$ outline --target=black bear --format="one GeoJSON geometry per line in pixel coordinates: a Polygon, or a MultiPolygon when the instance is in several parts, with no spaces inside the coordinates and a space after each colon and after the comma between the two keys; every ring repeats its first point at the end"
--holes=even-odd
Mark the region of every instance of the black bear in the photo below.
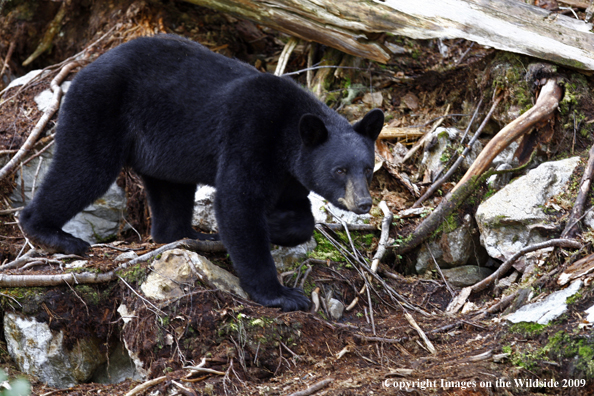
{"type": "Polygon", "coordinates": [[[88,243],[63,231],[64,224],[105,192],[124,166],[130,167],[142,177],[152,216],[152,236],[155,242],[165,243],[184,238],[205,239],[191,227],[194,196],[197,184],[216,186],[215,207],[220,237],[230,255],[245,291],[257,302],[266,306],[281,307],[284,311],[308,309],[309,301],[301,292],[281,285],[270,252],[270,243],[292,246],[308,241],[315,224],[307,196],[311,189],[338,207],[358,213],[368,213],[372,203],[368,188],[374,165],[374,142],[383,126],[384,116],[380,110],[372,110],[354,126],[289,79],[262,73],[248,65],[212,52],[197,43],[175,36],[163,35],[136,39],[107,52],[77,74],[70,87],[59,114],[55,156],[49,171],[33,200],[21,213],[20,222],[24,231],[33,241],[54,251],[82,254],[89,248],[88,243]]]}

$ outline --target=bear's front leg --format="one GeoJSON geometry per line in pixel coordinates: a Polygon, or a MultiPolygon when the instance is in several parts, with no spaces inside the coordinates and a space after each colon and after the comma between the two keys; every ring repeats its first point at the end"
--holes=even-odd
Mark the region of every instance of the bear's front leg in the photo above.
{"type": "Polygon", "coordinates": [[[240,280],[242,288],[248,293],[253,300],[265,306],[281,308],[285,311],[307,310],[310,304],[309,299],[298,289],[282,286],[278,280],[276,268],[270,252],[270,244],[265,213],[265,200],[246,194],[238,193],[237,185],[229,190],[218,188],[215,204],[219,234],[230,256],[240,280]]]}

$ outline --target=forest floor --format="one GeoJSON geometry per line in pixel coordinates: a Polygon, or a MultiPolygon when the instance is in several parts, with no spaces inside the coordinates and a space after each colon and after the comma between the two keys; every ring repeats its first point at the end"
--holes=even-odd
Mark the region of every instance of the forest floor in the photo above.
{"type": "MultiPolygon", "coordinates": [[[[382,282],[370,281],[373,292],[336,322],[328,318],[323,309],[319,313],[283,312],[198,285],[181,299],[154,309],[134,293],[147,275],[149,262],[120,271],[123,281],[89,285],[0,289],[1,311],[18,310],[49,323],[52,330],[63,330],[67,346],[88,335],[102,339],[107,350],[122,338],[149,364],[149,379],[164,378],[137,394],[230,395],[288,395],[327,380],[316,394],[337,395],[449,395],[594,394],[594,341],[591,328],[582,326],[581,312],[594,304],[593,287],[585,288],[561,318],[548,325],[511,325],[498,315],[445,314],[452,296],[436,271],[414,275],[414,253],[400,257],[389,253],[379,266],[382,282]],[[206,366],[225,375],[190,372],[185,366],[197,364],[206,357],[206,366]],[[123,328],[117,309],[123,303],[137,316],[123,328]],[[432,351],[404,314],[410,314],[436,350],[432,351]],[[385,284],[399,293],[406,306],[392,300],[385,284]]],[[[390,128],[414,127],[426,133],[436,122],[463,130],[480,98],[490,107],[495,86],[503,87],[505,97],[485,131],[484,143],[513,118],[514,109],[534,104],[533,88],[522,78],[533,59],[482,47],[464,40],[416,41],[392,36],[391,41],[405,50],[384,65],[338,53],[317,45],[315,58],[350,68],[334,69],[324,75],[323,100],[352,121],[377,105],[384,110],[390,128]]],[[[61,34],[55,37],[52,48],[24,68],[20,64],[35,50],[39,38],[61,3],[24,1],[0,8],[0,54],[4,60],[10,46],[14,46],[5,76],[18,76],[59,63],[96,42],[90,51],[93,57],[135,37],[165,32],[183,35],[208,46],[211,50],[248,62],[263,71],[273,72],[287,37],[250,22],[181,2],[114,0],[103,2],[74,2],[68,7],[61,34]]],[[[574,70],[558,68],[573,88],[569,107],[556,114],[552,141],[540,151],[549,160],[580,154],[586,161],[594,127],[593,77],[574,70]]],[[[0,102],[0,152],[7,157],[20,147],[41,115],[33,99],[56,74],[57,69],[24,89],[6,91],[0,102]]],[[[356,268],[333,250],[321,234],[317,234],[317,254],[326,254],[326,264],[314,264],[304,288],[308,297],[315,288],[335,294],[348,305],[366,282],[356,268]]],[[[139,179],[130,171],[123,171],[118,181],[128,195],[127,219],[141,236],[130,230],[117,237],[118,249],[134,249],[140,255],[159,246],[149,239],[150,218],[139,179]]],[[[8,198],[15,185],[15,173],[0,182],[0,264],[14,260],[26,245],[8,198]]],[[[417,198],[384,168],[377,171],[371,188],[375,204],[384,199],[393,213],[409,208],[417,198]]],[[[142,382],[129,380],[116,384],[85,383],[70,389],[53,389],[30,378],[34,395],[123,395],[142,382]]],[[[559,269],[592,252],[591,241],[583,235],[584,248],[572,255],[558,249],[541,270],[541,277],[529,286],[537,293],[555,291],[559,269]]],[[[377,250],[382,216],[376,209],[373,222],[378,231],[352,232],[356,248],[370,260],[377,250]]],[[[104,272],[116,269],[114,247],[102,246],[91,249],[86,270],[104,272]]],[[[403,240],[424,218],[418,217],[395,219],[389,234],[392,241],[403,240]]],[[[308,44],[300,43],[290,58],[286,73],[307,68],[308,44]]],[[[5,270],[4,274],[49,275],[61,273],[60,267],[47,265],[21,270],[5,270]]],[[[21,375],[7,352],[4,340],[0,340],[0,364],[12,378],[21,375]]],[[[502,298],[490,289],[469,298],[482,309],[493,305],[502,298]]],[[[488,190],[483,186],[456,214],[473,213],[488,190]]],[[[459,171],[426,206],[434,207],[462,175],[459,171]]],[[[210,260],[233,272],[225,253],[204,253],[210,260]]],[[[410,175],[418,174],[421,151],[401,169],[410,175]]],[[[388,140],[389,150],[398,142],[410,148],[419,136],[388,140]]],[[[348,247],[344,232],[333,236],[348,247]]],[[[46,128],[46,137],[56,123],[55,115],[46,128]]],[[[306,85],[304,72],[294,78],[306,85]]],[[[48,143],[42,139],[31,155],[48,143]]]]}

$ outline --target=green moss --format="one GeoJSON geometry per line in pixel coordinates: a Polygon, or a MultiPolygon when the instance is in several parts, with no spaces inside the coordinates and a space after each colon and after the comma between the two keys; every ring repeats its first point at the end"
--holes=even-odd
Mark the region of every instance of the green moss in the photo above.
{"type": "Polygon", "coordinates": [[[123,278],[129,283],[134,283],[141,284],[145,280],[147,276],[147,272],[145,266],[140,263],[125,269],[121,271],[119,275],[123,278]]]}
{"type": "Polygon", "coordinates": [[[529,322],[519,322],[521,323],[516,323],[510,326],[510,332],[514,333],[518,333],[528,337],[533,337],[541,333],[548,325],[542,325],[537,323],[529,322]]]}
{"type": "MultiPolygon", "coordinates": [[[[535,348],[530,344],[517,344],[514,351],[509,347],[503,347],[505,353],[512,353],[511,359],[514,365],[526,368],[530,370],[542,367],[542,361],[553,361],[558,362],[561,366],[565,366],[569,364],[573,365],[573,378],[581,378],[590,379],[594,378],[594,341],[587,337],[576,336],[569,334],[564,331],[558,331],[553,336],[548,338],[547,344],[541,348],[535,348]]],[[[534,330],[534,324],[529,324],[533,326],[524,325],[524,330],[534,330]]]]}
{"type": "Polygon", "coordinates": [[[578,301],[582,299],[583,296],[581,291],[578,291],[578,292],[571,296],[566,299],[566,303],[569,305],[577,303],[578,301]]]}
{"type": "Polygon", "coordinates": [[[326,238],[316,230],[314,232],[314,238],[316,242],[317,246],[313,251],[309,253],[309,257],[316,259],[324,260],[339,261],[345,261],[345,260],[341,253],[337,251],[327,238],[326,238]]]}

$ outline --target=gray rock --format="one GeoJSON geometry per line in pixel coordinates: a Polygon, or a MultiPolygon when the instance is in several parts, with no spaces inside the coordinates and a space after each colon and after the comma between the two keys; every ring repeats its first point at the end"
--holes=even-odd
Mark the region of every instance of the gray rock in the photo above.
{"type": "Polygon", "coordinates": [[[125,262],[129,261],[138,257],[137,253],[134,251],[130,251],[122,253],[121,254],[116,257],[115,257],[114,261],[117,262],[125,262]]]}
{"type": "MultiPolygon", "coordinates": [[[[350,224],[363,224],[368,223],[371,218],[369,214],[360,215],[340,209],[329,203],[323,197],[311,192],[309,198],[312,206],[312,210],[316,223],[339,223],[339,218],[350,224]]],[[[195,195],[195,201],[192,224],[206,231],[218,232],[214,207],[214,203],[216,192],[216,188],[209,186],[199,186],[195,195]]]]}
{"type": "MultiPolygon", "coordinates": [[[[52,102],[53,96],[53,91],[49,89],[43,91],[33,98],[35,102],[36,102],[37,106],[40,111],[45,112],[47,108],[49,108],[52,102]]],[[[61,87],[63,93],[62,100],[64,99],[64,95],[68,90],[72,81],[67,81],[62,83],[60,87],[61,87]]]]}
{"type": "MultiPolygon", "coordinates": [[[[495,190],[499,190],[509,183],[511,177],[511,173],[506,173],[498,175],[493,175],[488,178],[486,184],[491,188],[495,190]]],[[[497,171],[508,170],[512,169],[512,166],[506,163],[503,163],[496,168],[497,171]]]]}
{"type": "Polygon", "coordinates": [[[312,212],[314,216],[316,223],[340,223],[339,218],[349,224],[364,224],[368,223],[372,216],[368,214],[358,215],[352,212],[343,210],[326,201],[324,198],[313,192],[308,195],[312,206],[312,212]]]}
{"type": "Polygon", "coordinates": [[[217,225],[214,207],[214,202],[216,193],[216,189],[213,187],[205,185],[201,185],[196,189],[194,208],[192,223],[194,225],[205,231],[218,232],[218,225],[217,225]]]}
{"type": "Polygon", "coordinates": [[[135,365],[123,343],[119,342],[115,347],[109,356],[109,360],[97,368],[91,379],[92,382],[106,384],[113,384],[121,382],[127,379],[138,380],[144,379],[137,371],[135,365]]]}
{"type": "Polygon", "coordinates": [[[504,261],[526,246],[545,241],[555,236],[544,209],[549,199],[565,190],[570,177],[572,173],[579,163],[579,156],[558,161],[545,163],[532,170],[528,174],[517,179],[503,188],[480,205],[476,213],[476,218],[481,234],[481,242],[491,257],[504,261]],[[546,229],[545,235],[541,234],[540,229],[546,229]]]}
{"type": "Polygon", "coordinates": [[[519,164],[518,160],[514,156],[516,151],[519,146],[519,144],[515,141],[510,144],[495,157],[492,162],[492,167],[497,169],[502,165],[508,165],[512,168],[516,168],[519,164]]]}
{"type": "Polygon", "coordinates": [[[572,296],[580,290],[582,283],[580,280],[576,280],[565,289],[554,292],[541,301],[525,305],[520,308],[515,312],[507,316],[506,319],[513,323],[526,322],[534,322],[540,324],[546,324],[560,316],[567,311],[567,298],[572,296]]]}
{"type": "Polygon", "coordinates": [[[484,267],[480,267],[476,266],[467,265],[450,269],[443,269],[442,271],[445,277],[452,286],[459,287],[464,287],[474,285],[493,273],[494,272],[484,267]]]}
{"type": "MultiPolygon", "coordinates": [[[[432,143],[424,151],[421,163],[432,175],[433,180],[437,174],[443,170],[447,162],[441,159],[448,148],[457,147],[459,139],[462,137],[462,132],[455,128],[447,128],[439,127],[428,137],[428,141],[432,143]]],[[[467,169],[474,161],[482,149],[482,144],[476,140],[471,150],[462,163],[462,168],[467,169]]]]}
{"type": "Polygon", "coordinates": [[[63,340],[64,336],[62,332],[51,331],[47,323],[37,321],[33,318],[23,317],[14,313],[7,312],[4,317],[4,334],[9,354],[17,364],[21,371],[36,378],[40,381],[52,387],[61,388],[67,388],[88,381],[99,366],[107,360],[99,348],[101,341],[97,339],[80,339],[70,351],[66,348],[63,340]]]}
{"type": "Polygon", "coordinates": [[[470,215],[466,215],[463,224],[450,233],[443,233],[438,239],[430,241],[421,245],[415,266],[417,273],[421,274],[434,267],[433,256],[441,268],[451,268],[463,266],[469,263],[476,264],[483,264],[485,253],[476,235],[476,225],[474,225],[470,215]]]}
{"type": "MultiPolygon", "coordinates": [[[[135,375],[145,380],[148,376],[148,370],[144,363],[136,352],[129,347],[125,339],[123,339],[123,345],[127,353],[135,368],[135,375]]],[[[136,311],[129,311],[126,305],[122,304],[118,307],[117,311],[120,315],[124,324],[121,331],[123,332],[125,328],[134,317],[136,317],[136,311]]]]}
{"type": "Polygon", "coordinates": [[[328,301],[327,305],[329,313],[332,318],[332,319],[337,320],[341,319],[345,308],[344,304],[340,301],[334,298],[330,298],[328,301]]]}
{"type": "MultiPolygon", "coordinates": [[[[42,70],[32,70],[25,75],[13,80],[7,87],[5,90],[7,90],[13,88],[17,86],[23,85],[27,83],[39,75],[44,71],[42,70]]],[[[46,71],[44,75],[50,72],[46,71]]]]}
{"type": "Polygon", "coordinates": [[[271,253],[276,266],[278,268],[282,270],[289,268],[296,263],[301,261],[307,257],[309,252],[313,251],[317,245],[313,236],[309,241],[303,244],[293,247],[279,247],[272,250],[271,253]]]}
{"type": "MultiPolygon", "coordinates": [[[[126,208],[126,200],[124,191],[114,182],[110,187],[106,194],[78,214],[63,227],[63,230],[90,243],[96,243],[118,234],[123,226],[124,212],[126,208]]],[[[10,196],[13,207],[20,207],[31,201],[33,186],[37,192],[42,181],[49,169],[49,165],[53,156],[53,145],[41,155],[23,166],[22,181],[20,172],[17,173],[16,188],[10,196]],[[24,202],[20,183],[24,183],[24,202]]],[[[67,195],[64,199],[68,199],[67,195]]]]}
{"type": "Polygon", "coordinates": [[[152,265],[153,271],[141,286],[142,292],[148,297],[158,300],[165,300],[180,297],[189,292],[198,279],[221,290],[232,292],[245,298],[249,298],[240,286],[238,278],[194,252],[181,249],[174,249],[165,252],[152,265]]]}

